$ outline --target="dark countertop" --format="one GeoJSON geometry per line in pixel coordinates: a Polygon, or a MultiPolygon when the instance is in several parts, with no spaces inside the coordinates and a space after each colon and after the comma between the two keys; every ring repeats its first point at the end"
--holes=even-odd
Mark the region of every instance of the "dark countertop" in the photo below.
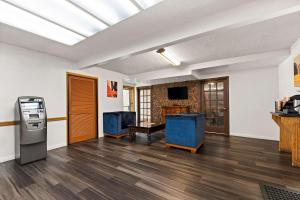
{"type": "Polygon", "coordinates": [[[283,117],[300,117],[300,114],[287,114],[280,112],[271,112],[272,115],[283,117]]]}

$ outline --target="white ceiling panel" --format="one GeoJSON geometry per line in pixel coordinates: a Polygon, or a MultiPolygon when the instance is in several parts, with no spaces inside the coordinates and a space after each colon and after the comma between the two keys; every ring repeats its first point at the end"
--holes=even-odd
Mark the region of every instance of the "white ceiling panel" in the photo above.
{"type": "Polygon", "coordinates": [[[164,60],[163,60],[159,54],[154,51],[143,54],[137,55],[138,56],[133,56],[127,59],[121,60],[117,60],[117,61],[102,65],[101,67],[114,71],[117,71],[124,74],[128,74],[141,73],[145,71],[145,70],[149,71],[153,70],[166,68],[170,66],[171,65],[164,60]]]}
{"type": "MultiPolygon", "coordinates": [[[[212,34],[184,42],[168,47],[166,48],[177,56],[182,63],[180,67],[182,67],[194,64],[227,58],[248,55],[289,48],[300,36],[300,28],[294,25],[298,23],[300,16],[300,12],[298,13],[275,19],[229,30],[216,34],[212,34]]],[[[112,61],[107,64],[99,65],[100,67],[130,75],[168,68],[175,68],[165,61],[159,56],[155,55],[155,51],[150,52],[137,55],[121,60],[112,61]]]]}
{"type": "Polygon", "coordinates": [[[300,16],[300,12],[283,17],[277,18],[263,22],[228,30],[220,33],[207,35],[207,36],[181,43],[172,46],[173,50],[176,54],[181,56],[183,62],[187,64],[191,64],[204,62],[231,57],[234,57],[263,52],[281,49],[290,48],[293,43],[300,37],[300,28],[294,25],[298,23],[300,16]]]}

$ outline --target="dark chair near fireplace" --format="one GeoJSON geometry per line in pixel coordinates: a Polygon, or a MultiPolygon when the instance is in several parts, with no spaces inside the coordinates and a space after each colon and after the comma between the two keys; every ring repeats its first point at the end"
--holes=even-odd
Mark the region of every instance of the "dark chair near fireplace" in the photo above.
{"type": "Polygon", "coordinates": [[[107,112],[103,113],[103,127],[104,135],[107,136],[111,136],[115,138],[119,138],[127,135],[128,133],[128,125],[132,125],[136,123],[136,112],[120,111],[118,112],[107,112]]]}
{"type": "Polygon", "coordinates": [[[195,154],[199,147],[204,144],[205,122],[205,113],[186,113],[188,114],[167,115],[166,120],[166,129],[165,133],[166,141],[168,147],[175,147],[189,150],[195,154]]]}

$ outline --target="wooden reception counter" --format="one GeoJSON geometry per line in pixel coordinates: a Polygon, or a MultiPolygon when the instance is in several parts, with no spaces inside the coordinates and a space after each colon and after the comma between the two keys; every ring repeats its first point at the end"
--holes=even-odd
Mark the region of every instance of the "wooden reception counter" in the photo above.
{"type": "Polygon", "coordinates": [[[292,166],[295,166],[300,167],[300,115],[298,116],[293,116],[285,115],[274,113],[272,113],[272,118],[277,124],[280,128],[280,134],[279,151],[282,152],[288,152],[292,153],[292,166]]]}

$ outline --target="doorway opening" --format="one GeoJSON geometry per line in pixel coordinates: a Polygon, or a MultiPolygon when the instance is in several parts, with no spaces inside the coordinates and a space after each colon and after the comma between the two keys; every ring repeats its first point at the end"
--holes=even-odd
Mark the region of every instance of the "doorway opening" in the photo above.
{"type": "Polygon", "coordinates": [[[124,86],[123,89],[123,111],[135,111],[135,103],[134,105],[135,99],[135,91],[134,87],[128,86],[124,86]]]}

